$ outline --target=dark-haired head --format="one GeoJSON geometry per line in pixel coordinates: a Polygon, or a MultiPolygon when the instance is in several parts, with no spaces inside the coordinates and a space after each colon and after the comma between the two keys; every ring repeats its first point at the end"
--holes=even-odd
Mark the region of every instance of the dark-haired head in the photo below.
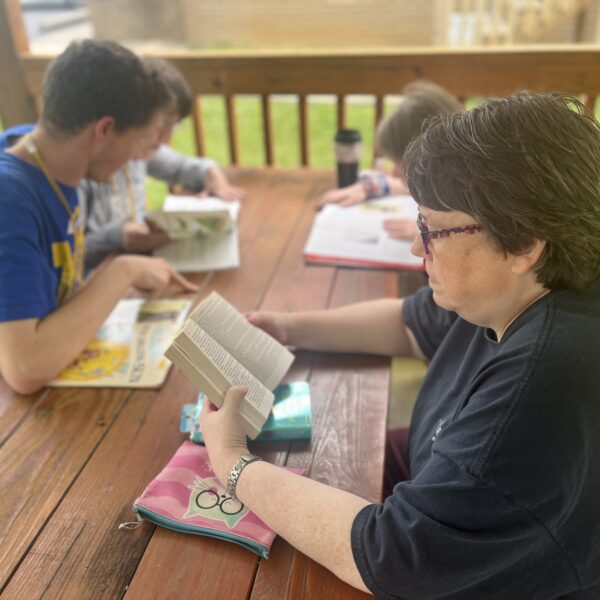
{"type": "Polygon", "coordinates": [[[403,98],[401,103],[395,110],[382,120],[377,129],[376,140],[378,151],[384,156],[399,165],[409,144],[421,133],[425,121],[430,117],[441,114],[451,113],[462,110],[463,106],[457,99],[444,89],[434,83],[426,81],[417,81],[405,86],[402,92],[403,98]]]}
{"type": "Polygon", "coordinates": [[[116,132],[122,132],[130,128],[147,126],[157,111],[163,110],[171,104],[173,98],[163,81],[150,77],[139,58],[129,50],[115,42],[95,40],[85,40],[71,43],[64,52],[51,63],[45,77],[43,88],[43,104],[41,123],[56,133],[68,136],[76,134],[89,124],[107,116],[113,118],[116,132]]]}
{"type": "Polygon", "coordinates": [[[403,166],[409,189],[418,204],[437,211],[460,211],[473,217],[485,230],[505,253],[519,254],[531,247],[536,240],[545,241],[545,247],[536,267],[537,281],[549,289],[566,289],[581,291],[600,274],[600,125],[577,99],[561,94],[537,94],[524,92],[517,95],[487,103],[467,112],[431,118],[424,132],[407,150],[403,166]]]}
{"type": "Polygon", "coordinates": [[[166,60],[155,57],[151,57],[147,56],[142,58],[143,64],[150,76],[161,80],[173,96],[173,102],[172,111],[177,121],[184,119],[191,114],[193,101],[193,96],[191,88],[179,70],[166,60]]]}

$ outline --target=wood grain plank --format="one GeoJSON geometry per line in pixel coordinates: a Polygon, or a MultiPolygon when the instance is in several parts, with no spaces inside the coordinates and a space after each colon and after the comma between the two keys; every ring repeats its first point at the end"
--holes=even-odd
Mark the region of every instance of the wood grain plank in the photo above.
{"type": "MultiPolygon", "coordinates": [[[[346,490],[376,502],[380,500],[383,471],[383,459],[388,392],[390,380],[389,359],[369,356],[344,356],[333,354],[317,354],[310,379],[313,416],[313,434],[309,448],[302,448],[293,442],[287,464],[304,468],[310,477],[323,483],[346,490]]],[[[284,542],[279,544],[270,561],[261,561],[251,596],[252,600],[278,598],[364,598],[368,596],[342,582],[330,572],[284,542]]],[[[333,292],[326,304],[333,306],[382,297],[397,297],[398,279],[394,273],[368,270],[337,269],[333,292]]]]}
{"type": "Polygon", "coordinates": [[[47,395],[48,391],[46,390],[25,396],[20,395],[11,390],[6,382],[0,377],[0,447],[5,443],[27,415],[47,395]]]}
{"type": "Polygon", "coordinates": [[[322,193],[333,186],[333,174],[316,171],[306,171],[315,180],[303,198],[298,194],[287,201],[302,202],[302,206],[295,229],[266,294],[261,304],[261,310],[293,311],[325,308],[333,286],[335,271],[333,267],[322,266],[316,267],[306,265],[303,258],[303,250],[316,214],[313,203],[322,193]]]}
{"type": "Polygon", "coordinates": [[[28,415],[0,450],[0,496],[2,500],[0,507],[0,589],[4,586],[24,555],[60,502],[118,415],[131,391],[97,390],[65,390],[52,390],[28,415]]]}

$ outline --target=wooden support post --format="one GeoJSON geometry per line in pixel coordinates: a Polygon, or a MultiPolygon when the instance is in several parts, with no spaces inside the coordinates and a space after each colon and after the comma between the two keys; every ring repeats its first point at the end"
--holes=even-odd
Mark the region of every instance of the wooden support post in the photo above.
{"type": "Polygon", "coordinates": [[[337,126],[338,130],[345,128],[346,124],[346,108],[345,99],[344,95],[337,95],[337,126]]]}
{"type": "Polygon", "coordinates": [[[225,97],[229,144],[230,160],[232,165],[238,165],[239,161],[238,146],[237,124],[237,120],[235,112],[235,103],[234,96],[228,93],[225,97]]]}
{"type": "Polygon", "coordinates": [[[19,0],[0,0],[0,74],[0,114],[4,127],[26,122],[32,122],[37,120],[37,113],[34,99],[30,94],[26,84],[24,73],[19,60],[20,55],[28,53],[28,42],[23,22],[19,0]]]}
{"type": "Polygon", "coordinates": [[[374,142],[373,147],[373,162],[374,166],[377,166],[377,158],[379,158],[379,154],[376,141],[377,135],[377,129],[384,115],[384,96],[378,94],[375,99],[375,107],[374,130],[374,134],[373,138],[374,142]]]}
{"type": "Polygon", "coordinates": [[[309,166],[308,133],[308,104],[306,95],[299,95],[299,113],[300,135],[301,165],[304,166],[309,166]]]}
{"type": "Polygon", "coordinates": [[[274,166],[273,141],[270,97],[266,94],[261,95],[262,107],[263,132],[265,148],[265,160],[267,166],[274,166]]]}
{"type": "Polygon", "coordinates": [[[201,105],[201,97],[195,97],[193,102],[192,115],[196,152],[198,156],[205,156],[206,154],[203,123],[201,105]]]}

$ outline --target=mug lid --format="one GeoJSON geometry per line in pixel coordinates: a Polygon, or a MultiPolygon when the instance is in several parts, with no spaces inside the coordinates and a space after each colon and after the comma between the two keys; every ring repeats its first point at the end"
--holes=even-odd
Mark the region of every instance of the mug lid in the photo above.
{"type": "Polygon", "coordinates": [[[341,129],[337,131],[335,138],[335,142],[345,144],[351,144],[361,142],[361,136],[359,131],[354,129],[341,129]]]}

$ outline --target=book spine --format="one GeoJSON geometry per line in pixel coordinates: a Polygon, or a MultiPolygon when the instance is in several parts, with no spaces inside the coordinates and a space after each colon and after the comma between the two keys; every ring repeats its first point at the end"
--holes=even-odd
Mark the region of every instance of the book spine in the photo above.
{"type": "Polygon", "coordinates": [[[303,427],[284,428],[267,431],[262,431],[255,441],[278,441],[285,440],[287,441],[309,439],[311,438],[311,426],[305,426],[303,427]]]}

